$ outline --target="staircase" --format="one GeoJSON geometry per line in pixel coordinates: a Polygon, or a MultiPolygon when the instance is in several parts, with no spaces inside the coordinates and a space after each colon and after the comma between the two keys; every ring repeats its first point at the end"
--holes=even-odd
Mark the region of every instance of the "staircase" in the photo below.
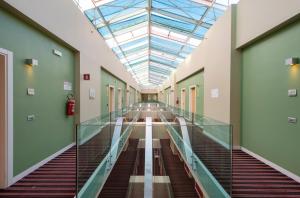
{"type": "Polygon", "coordinates": [[[267,165],[254,158],[246,153],[240,150],[233,150],[233,189],[232,198],[238,198],[242,197],[249,198],[267,197],[270,198],[300,198],[300,184],[288,177],[279,172],[267,165]]]}
{"type": "Polygon", "coordinates": [[[162,152],[166,171],[166,175],[168,175],[171,181],[171,185],[173,190],[174,198],[198,198],[198,196],[195,190],[194,185],[195,183],[193,179],[188,176],[184,168],[184,165],[177,155],[173,155],[173,154],[170,148],[170,140],[161,140],[162,152]]]}
{"type": "Polygon", "coordinates": [[[119,198],[126,197],[130,177],[133,171],[135,159],[136,159],[138,140],[136,139],[130,139],[129,141],[129,145],[126,151],[123,151],[119,157],[101,192],[100,193],[99,198],[119,198]]]}
{"type": "Polygon", "coordinates": [[[140,148],[139,151],[139,155],[137,171],[137,175],[142,176],[144,175],[145,163],[145,150],[144,148],[140,148]]]}
{"type": "Polygon", "coordinates": [[[72,198],[75,196],[76,176],[76,149],[77,148],[73,147],[57,157],[36,170],[16,183],[10,187],[4,190],[0,190],[0,197],[3,198],[72,198]]]}
{"type": "MultiPolygon", "coordinates": [[[[146,149],[142,148],[140,149],[139,150],[139,159],[138,159],[139,161],[137,169],[137,173],[136,175],[140,176],[144,176],[145,162],[145,150],[146,149]]],[[[157,157],[156,159],[153,151],[153,175],[156,176],[161,176],[160,170],[161,168],[159,163],[159,159],[157,157]]]]}

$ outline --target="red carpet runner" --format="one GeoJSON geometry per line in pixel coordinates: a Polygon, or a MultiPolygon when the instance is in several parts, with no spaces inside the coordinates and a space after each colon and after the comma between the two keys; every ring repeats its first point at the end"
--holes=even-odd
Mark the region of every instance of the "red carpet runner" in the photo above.
{"type": "Polygon", "coordinates": [[[256,198],[266,197],[271,198],[300,198],[300,184],[272,168],[240,150],[235,150],[233,153],[233,193],[232,197],[237,198],[239,197],[256,198]]]}
{"type": "Polygon", "coordinates": [[[120,156],[115,165],[104,186],[99,196],[99,198],[125,198],[128,189],[130,177],[132,174],[134,168],[134,164],[136,157],[137,151],[138,139],[129,139],[129,145],[126,151],[123,151],[120,156]]]}
{"type": "Polygon", "coordinates": [[[73,198],[75,194],[76,178],[76,164],[75,166],[76,158],[76,147],[73,147],[59,156],[49,162],[15,184],[7,189],[3,190],[0,190],[0,197],[3,198],[53,198],[73,198]]]}

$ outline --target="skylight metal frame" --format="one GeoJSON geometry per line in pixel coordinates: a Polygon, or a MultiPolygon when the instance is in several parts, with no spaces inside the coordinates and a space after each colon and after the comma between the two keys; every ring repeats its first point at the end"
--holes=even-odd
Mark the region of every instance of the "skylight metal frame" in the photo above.
{"type": "Polygon", "coordinates": [[[106,41],[119,58],[121,62],[133,76],[137,83],[144,87],[147,86],[155,86],[161,84],[177,67],[201,42],[204,38],[206,32],[230,4],[231,1],[239,1],[237,0],[74,0],[106,41]]]}

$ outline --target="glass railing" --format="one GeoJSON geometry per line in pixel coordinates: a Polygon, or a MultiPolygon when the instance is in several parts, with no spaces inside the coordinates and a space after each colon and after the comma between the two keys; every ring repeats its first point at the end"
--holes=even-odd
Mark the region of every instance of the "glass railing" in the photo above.
{"type": "Polygon", "coordinates": [[[202,116],[198,115],[169,106],[167,109],[168,111],[160,113],[161,120],[166,123],[166,128],[181,154],[192,171],[195,178],[203,188],[209,197],[229,197],[231,193],[232,179],[232,130],[231,125],[224,123],[202,116]],[[176,117],[172,123],[171,121],[164,116],[171,112],[176,117]]]}
{"type": "MultiPolygon", "coordinates": [[[[85,122],[77,126],[77,193],[77,197],[96,197],[100,190],[103,186],[111,171],[134,127],[139,118],[144,116],[149,113],[149,116],[155,117],[166,124],[162,125],[152,127],[161,127],[166,128],[174,143],[184,159],[197,183],[203,190],[207,197],[227,197],[231,194],[232,178],[231,174],[232,170],[232,130],[230,125],[202,116],[198,115],[169,106],[162,103],[138,103],[109,114],[100,116],[85,122]],[[119,133],[116,137],[114,131],[119,127],[119,133]],[[123,121],[122,125],[118,125],[121,117],[123,121]]],[[[171,192],[172,192],[171,186],[166,187],[172,198],[171,192]]],[[[135,190],[129,186],[130,192],[135,190]]],[[[162,130],[153,130],[157,132],[162,130]]]]}
{"type": "Polygon", "coordinates": [[[98,117],[85,122],[77,126],[76,135],[77,149],[76,178],[76,197],[96,197],[99,191],[104,184],[116,161],[133,129],[133,122],[136,122],[139,116],[139,111],[123,110],[118,111],[109,113],[109,114],[98,117]],[[123,123],[118,121],[123,120],[123,123]],[[122,118],[126,117],[126,119],[122,118]]]}
{"type": "MultiPolygon", "coordinates": [[[[174,197],[173,191],[170,180],[166,172],[163,156],[160,144],[160,140],[156,139],[153,142],[153,197],[157,197],[172,198],[174,197]]],[[[138,148],[133,170],[131,175],[126,197],[129,198],[143,197],[144,189],[144,172],[145,148],[140,148],[138,148]]],[[[153,132],[157,128],[158,126],[153,126],[153,132]]],[[[163,130],[166,129],[162,126],[159,126],[163,130]]],[[[143,143],[140,145],[143,147],[143,143]]]]}

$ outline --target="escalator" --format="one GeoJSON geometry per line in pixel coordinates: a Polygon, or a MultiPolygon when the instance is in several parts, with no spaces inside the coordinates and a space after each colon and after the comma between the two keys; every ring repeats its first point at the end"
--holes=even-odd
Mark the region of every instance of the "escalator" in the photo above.
{"type": "Polygon", "coordinates": [[[166,170],[166,173],[169,177],[171,181],[171,185],[173,190],[173,194],[174,198],[197,198],[199,197],[194,187],[195,183],[193,179],[188,176],[184,168],[184,163],[180,160],[178,156],[173,154],[170,147],[170,140],[168,139],[161,139],[162,153],[164,161],[164,165],[166,170]]]}
{"type": "Polygon", "coordinates": [[[99,196],[101,198],[117,198],[126,197],[127,192],[128,188],[129,180],[134,168],[135,158],[136,160],[137,151],[138,139],[129,139],[129,144],[127,150],[122,152],[117,161],[103,188],[99,196]]]}

